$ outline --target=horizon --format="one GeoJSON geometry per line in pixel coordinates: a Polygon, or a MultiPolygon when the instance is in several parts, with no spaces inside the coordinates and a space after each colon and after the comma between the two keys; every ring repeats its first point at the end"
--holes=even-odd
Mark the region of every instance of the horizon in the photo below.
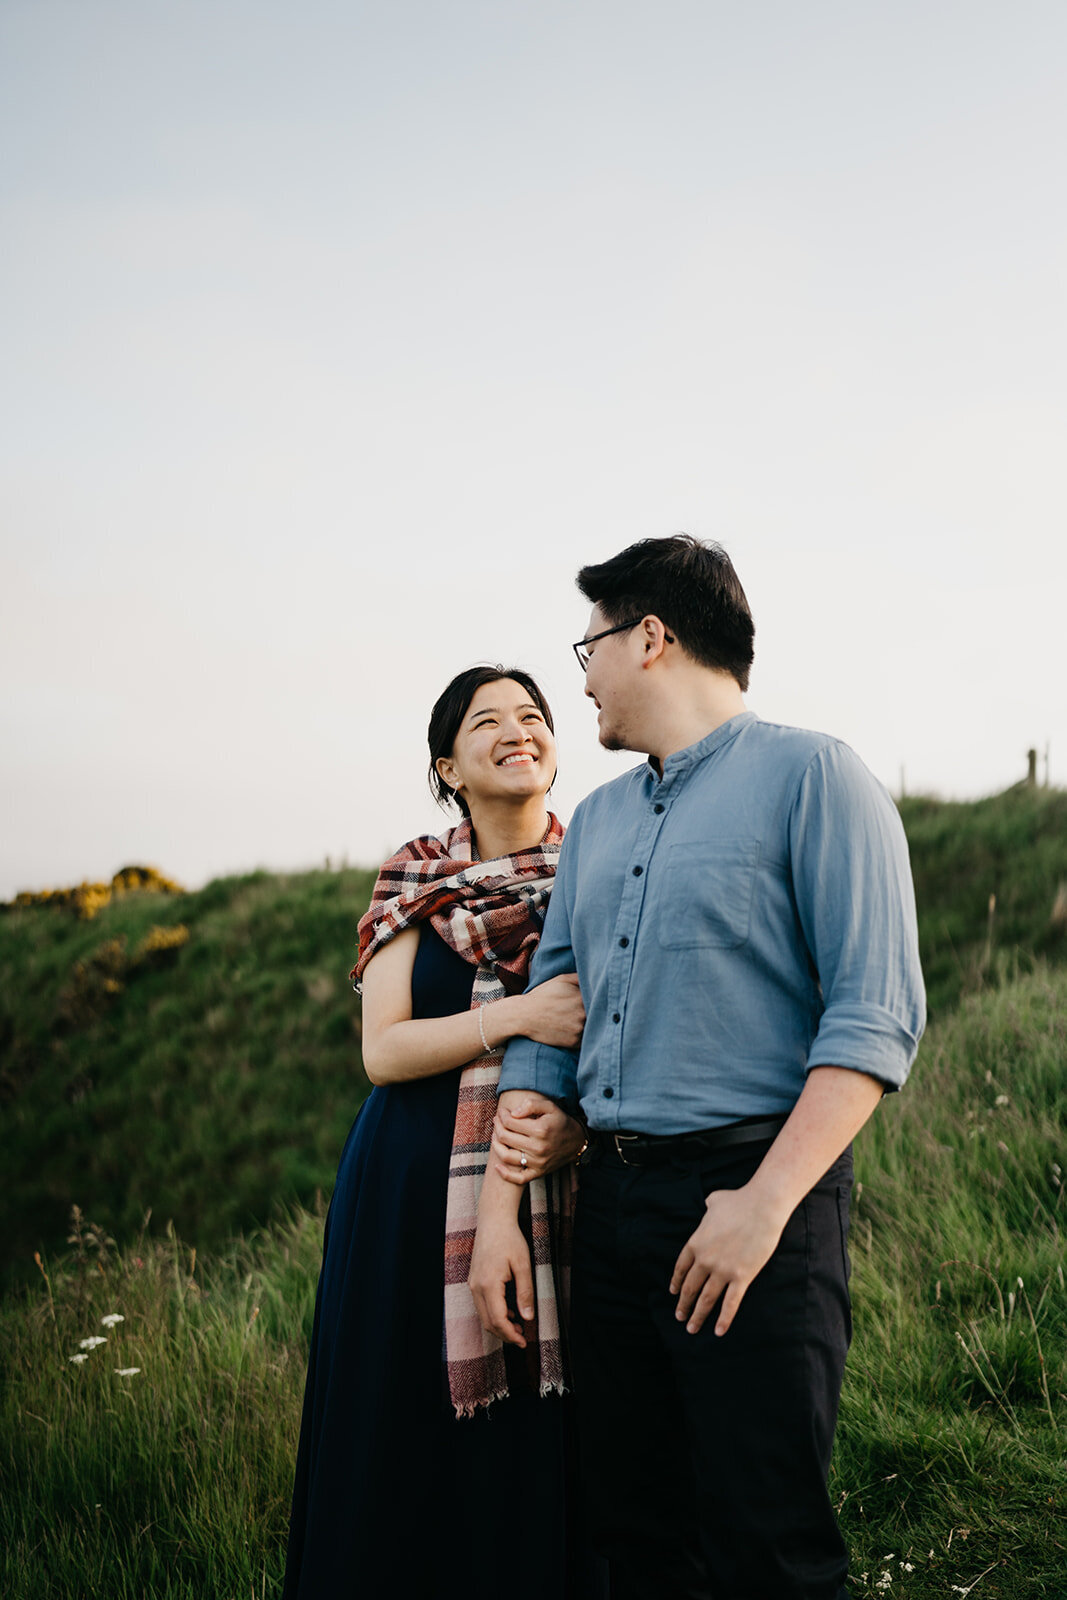
{"type": "MultiPolygon", "coordinates": [[[[197,881],[185,881],[168,870],[166,863],[128,860],[97,877],[86,876],[62,883],[23,885],[4,898],[0,893],[0,906],[11,908],[19,894],[38,895],[99,885],[107,886],[124,871],[146,869],[156,872],[173,884],[179,893],[196,893],[218,879],[238,878],[261,873],[276,877],[299,876],[307,873],[352,871],[376,873],[387,852],[376,860],[326,856],[317,862],[308,860],[295,864],[257,862],[221,870],[197,881]]],[[[897,806],[904,802],[926,802],[938,805],[969,806],[1000,798],[1013,791],[1030,789],[1042,793],[1066,793],[1067,787],[1048,783],[1040,778],[1040,761],[1037,782],[1031,784],[1026,776],[1003,789],[976,796],[946,796],[926,791],[897,793],[890,795],[897,806]]],[[[424,833],[441,835],[459,820],[439,811],[440,825],[423,829],[424,833]]],[[[555,810],[550,797],[548,810],[555,810]]],[[[560,818],[565,827],[570,819],[560,818]]]]}

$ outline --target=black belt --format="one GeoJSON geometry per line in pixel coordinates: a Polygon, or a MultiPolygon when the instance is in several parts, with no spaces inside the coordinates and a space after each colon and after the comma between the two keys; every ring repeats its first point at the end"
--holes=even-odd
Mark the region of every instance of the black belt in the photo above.
{"type": "Polygon", "coordinates": [[[777,1136],[787,1118],[783,1115],[769,1118],[749,1119],[708,1130],[699,1130],[678,1135],[656,1135],[622,1131],[590,1130],[583,1161],[588,1161],[593,1154],[615,1156],[626,1166],[650,1166],[674,1160],[698,1160],[709,1153],[726,1147],[770,1140],[777,1136]]]}

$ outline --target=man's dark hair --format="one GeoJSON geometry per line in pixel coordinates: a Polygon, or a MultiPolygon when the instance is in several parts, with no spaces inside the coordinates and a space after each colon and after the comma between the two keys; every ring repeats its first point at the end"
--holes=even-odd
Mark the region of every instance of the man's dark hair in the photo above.
{"type": "Polygon", "coordinates": [[[742,691],[747,691],[753,654],[754,625],[745,593],[727,553],[718,544],[682,534],[639,541],[606,562],[584,566],[576,579],[580,591],[613,625],[648,615],[656,615],[684,650],[702,665],[731,673],[742,691]]]}
{"type": "Polygon", "coordinates": [[[554,732],[554,722],[548,702],[536,681],[525,669],[485,664],[466,669],[453,678],[439,697],[432,710],[428,731],[430,758],[428,775],[431,791],[440,805],[455,804],[465,816],[470,817],[469,807],[462,795],[454,794],[436,769],[436,762],[439,757],[450,757],[462,722],[478,689],[488,684],[504,680],[516,681],[527,692],[542,714],[549,729],[554,732]]]}

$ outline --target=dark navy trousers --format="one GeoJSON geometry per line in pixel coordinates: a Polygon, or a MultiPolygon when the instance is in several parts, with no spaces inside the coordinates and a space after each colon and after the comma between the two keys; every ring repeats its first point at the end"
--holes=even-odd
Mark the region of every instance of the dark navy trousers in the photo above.
{"type": "Polygon", "coordinates": [[[582,1167],[575,1226],[571,1324],[583,1465],[593,1542],[611,1562],[612,1600],[845,1600],[846,1555],[826,1486],[851,1321],[848,1288],[847,1228],[853,1164],[848,1150],[795,1209],[775,1253],[750,1287],[727,1335],[714,1336],[714,1313],[694,1336],[677,1319],[669,1286],[676,1257],[704,1214],[704,1197],[714,1189],[737,1189],[751,1177],[769,1146],[764,1143],[726,1148],[699,1160],[645,1167],[625,1166],[612,1151],[589,1152],[582,1167]]]}

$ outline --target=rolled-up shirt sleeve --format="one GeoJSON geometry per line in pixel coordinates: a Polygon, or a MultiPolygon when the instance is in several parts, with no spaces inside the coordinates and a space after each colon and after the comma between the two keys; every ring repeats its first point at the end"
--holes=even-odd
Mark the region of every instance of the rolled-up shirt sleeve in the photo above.
{"type": "MultiPolygon", "coordinates": [[[[498,1094],[513,1089],[532,1089],[560,1102],[573,1114],[578,1106],[577,1077],[578,1053],[517,1036],[507,1046],[499,1080],[498,1094]]],[[[556,976],[576,972],[567,901],[568,877],[568,847],[565,838],[557,866],[556,876],[542,935],[532,960],[527,991],[556,976]]]]}
{"type": "Polygon", "coordinates": [[[793,881],[798,914],[821,987],[824,1008],[808,1057],[808,1068],[830,1065],[862,1071],[881,1081],[887,1089],[900,1089],[908,1076],[925,1023],[925,998],[919,957],[914,895],[905,833],[893,799],[846,745],[826,745],[811,758],[800,780],[789,821],[793,881]]]}

